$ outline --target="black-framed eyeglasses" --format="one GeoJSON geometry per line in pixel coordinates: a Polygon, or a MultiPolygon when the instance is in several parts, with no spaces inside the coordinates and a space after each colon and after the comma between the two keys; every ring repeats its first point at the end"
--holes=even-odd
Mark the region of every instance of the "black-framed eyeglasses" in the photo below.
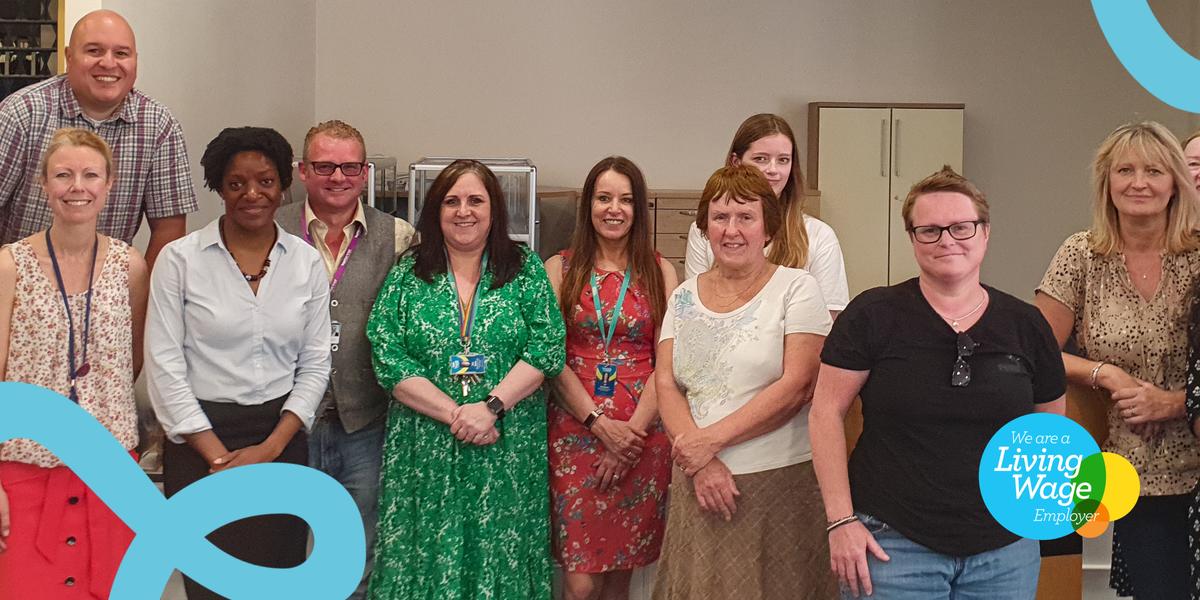
{"type": "Polygon", "coordinates": [[[965,387],[971,382],[971,374],[970,365],[965,359],[971,357],[978,345],[966,332],[959,332],[957,339],[957,357],[952,370],[950,382],[951,386],[956,387],[965,387]]]}
{"type": "Polygon", "coordinates": [[[352,177],[361,174],[367,163],[361,162],[353,162],[337,163],[321,161],[307,163],[316,174],[322,176],[329,176],[333,174],[335,170],[340,169],[343,174],[348,177],[352,177]]]}
{"type": "Polygon", "coordinates": [[[933,226],[918,226],[907,228],[917,242],[931,244],[939,242],[944,231],[948,232],[953,239],[962,241],[973,238],[976,234],[979,225],[987,222],[982,220],[956,222],[945,227],[933,226]]]}

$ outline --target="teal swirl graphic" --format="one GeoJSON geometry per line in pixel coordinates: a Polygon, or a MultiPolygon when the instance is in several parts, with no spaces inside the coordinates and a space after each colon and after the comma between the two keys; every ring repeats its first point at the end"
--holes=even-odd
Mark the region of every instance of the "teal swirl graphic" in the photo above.
{"type": "Polygon", "coordinates": [[[1119,61],[1136,81],[1156,97],[1175,108],[1194,113],[1200,113],[1200,93],[1198,87],[1200,80],[1200,62],[1172,40],[1154,15],[1147,0],[1092,0],[1092,7],[1104,35],[1119,61]]]}
{"type": "Polygon", "coordinates": [[[173,569],[179,569],[211,590],[232,599],[265,598],[343,599],[355,590],[365,563],[365,539],[360,515],[351,497],[335,480],[316,470],[290,464],[261,464],[239,467],[209,475],[167,500],[108,431],[85,410],[57,393],[27,383],[0,382],[0,442],[15,438],[31,438],[56,453],[136,534],[116,575],[111,596],[114,600],[159,599],[173,569]],[[263,567],[237,560],[213,546],[204,536],[231,521],[267,514],[292,514],[305,520],[313,530],[314,544],[311,556],[301,565],[287,570],[263,567]]]}

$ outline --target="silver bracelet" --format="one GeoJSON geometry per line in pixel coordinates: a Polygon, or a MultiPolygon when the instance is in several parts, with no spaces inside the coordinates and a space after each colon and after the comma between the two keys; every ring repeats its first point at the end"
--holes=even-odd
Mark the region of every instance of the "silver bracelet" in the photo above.
{"type": "Polygon", "coordinates": [[[1090,381],[1092,389],[1096,390],[1100,389],[1097,380],[1099,371],[1101,367],[1109,363],[1105,362],[1101,361],[1095,365],[1091,371],[1090,377],[1090,381]]]}

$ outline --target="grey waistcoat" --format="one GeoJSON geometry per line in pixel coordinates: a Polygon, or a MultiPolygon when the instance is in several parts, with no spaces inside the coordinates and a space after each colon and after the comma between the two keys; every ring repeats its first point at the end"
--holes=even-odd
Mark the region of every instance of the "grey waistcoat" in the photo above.
{"type": "MultiPolygon", "coordinates": [[[[364,206],[367,229],[350,258],[345,272],[331,299],[331,319],[342,324],[338,351],[332,353],[332,368],[329,387],[316,414],[321,415],[330,402],[335,402],[339,417],[346,431],[351,433],[383,420],[392,396],[379,385],[373,371],[371,347],[365,333],[366,323],[375,298],[395,259],[395,221],[393,217],[373,208],[364,206]]],[[[302,201],[279,207],[275,221],[286,231],[303,238],[302,223],[304,205],[302,201]]]]}

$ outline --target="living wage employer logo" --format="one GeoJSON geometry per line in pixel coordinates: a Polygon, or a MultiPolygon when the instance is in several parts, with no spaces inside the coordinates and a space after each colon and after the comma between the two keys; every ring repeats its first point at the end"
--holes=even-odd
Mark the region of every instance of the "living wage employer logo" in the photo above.
{"type": "Polygon", "coordinates": [[[1094,439],[1075,421],[1060,415],[1033,413],[1010,421],[994,435],[984,450],[979,469],[979,485],[985,505],[1000,524],[1017,535],[1033,539],[1054,539],[1075,532],[1085,537],[1097,537],[1105,531],[1109,523],[1125,516],[1133,507],[1139,495],[1140,483],[1134,467],[1123,456],[1100,451],[1094,439]]]}
{"type": "Polygon", "coordinates": [[[0,443],[13,438],[32,438],[57,456],[136,533],[116,575],[111,595],[114,600],[159,599],[173,569],[177,568],[218,594],[231,598],[284,598],[317,599],[345,598],[357,587],[365,561],[364,529],[356,505],[342,486],[321,472],[294,464],[255,464],[228,469],[203,478],[166,500],[112,435],[90,413],[56,392],[24,383],[0,382],[0,443]],[[314,544],[311,556],[298,567],[283,569],[263,567],[240,561],[217,549],[205,537],[214,530],[238,519],[267,514],[293,514],[305,520],[313,531],[314,544]]]}
{"type": "Polygon", "coordinates": [[[1165,31],[1153,13],[1147,0],[1092,0],[1092,6],[1101,30],[1118,59],[1135,80],[1147,90],[1164,102],[1178,109],[1200,114],[1200,95],[1197,91],[1197,83],[1200,79],[1200,61],[1181,48],[1165,31]]]}

